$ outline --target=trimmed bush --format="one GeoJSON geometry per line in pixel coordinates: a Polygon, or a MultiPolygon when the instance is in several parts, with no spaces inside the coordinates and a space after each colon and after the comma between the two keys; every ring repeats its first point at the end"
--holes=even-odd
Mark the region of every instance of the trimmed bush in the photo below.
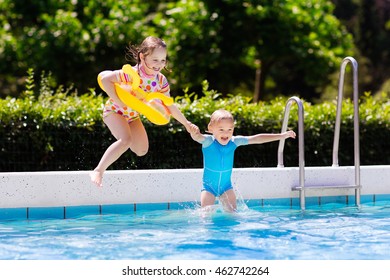
{"type": "MultiPolygon", "coordinates": [[[[48,77],[43,77],[38,91],[34,91],[35,86],[30,74],[23,96],[19,99],[11,98],[0,99],[0,172],[23,171],[69,170],[89,170],[95,167],[106,149],[114,140],[109,131],[101,120],[102,107],[106,96],[96,94],[94,90],[80,96],[61,87],[56,90],[50,89],[48,77]]],[[[216,109],[223,108],[232,112],[236,119],[236,135],[248,135],[258,133],[280,133],[287,98],[278,97],[269,102],[251,103],[251,99],[239,95],[222,98],[219,93],[208,88],[208,82],[203,82],[202,98],[193,93],[176,98],[176,102],[186,117],[205,131],[211,114],[216,109]]],[[[151,169],[198,168],[202,167],[202,154],[200,144],[194,142],[181,124],[173,119],[167,126],[156,126],[144,119],[150,142],[149,154],[139,158],[129,151],[109,168],[113,169],[151,169]]],[[[390,104],[386,96],[376,99],[366,93],[360,100],[360,141],[361,161],[362,165],[390,164],[390,104]]],[[[326,102],[314,105],[304,101],[305,119],[305,161],[307,166],[326,166],[331,165],[336,106],[335,102],[326,102]]],[[[277,153],[278,141],[261,145],[252,145],[239,148],[236,152],[235,167],[275,167],[277,163],[277,153]]],[[[353,103],[347,98],[343,104],[339,156],[339,165],[353,165],[353,103]]],[[[286,143],[284,158],[286,166],[298,166],[298,140],[289,140],[286,143]]],[[[297,106],[292,106],[288,128],[297,131],[297,106]]]]}

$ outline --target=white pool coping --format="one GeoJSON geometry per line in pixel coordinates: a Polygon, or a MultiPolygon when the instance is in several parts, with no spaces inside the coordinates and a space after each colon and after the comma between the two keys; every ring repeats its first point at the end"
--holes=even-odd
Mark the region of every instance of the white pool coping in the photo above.
{"type": "MultiPolygon", "coordinates": [[[[75,206],[123,204],[142,203],[167,203],[199,201],[202,179],[202,169],[162,169],[158,170],[133,170],[107,171],[104,177],[104,188],[99,188],[90,182],[89,171],[20,172],[10,173],[0,173],[0,208],[75,206]]],[[[298,198],[299,193],[290,189],[298,184],[298,167],[286,167],[284,168],[237,168],[233,170],[232,181],[239,195],[244,199],[298,198]]],[[[354,167],[348,166],[346,167],[306,167],[305,172],[305,181],[307,185],[354,184],[354,167]]],[[[361,166],[361,173],[362,195],[373,195],[390,194],[390,165],[361,166]]],[[[313,197],[354,195],[354,190],[338,190],[328,189],[307,192],[306,197],[313,197]]]]}

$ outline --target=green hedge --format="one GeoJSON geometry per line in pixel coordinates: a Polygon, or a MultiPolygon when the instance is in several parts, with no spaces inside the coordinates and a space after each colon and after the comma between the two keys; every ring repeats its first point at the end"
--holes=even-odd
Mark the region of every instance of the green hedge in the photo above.
{"type": "MultiPolygon", "coordinates": [[[[30,74],[23,96],[18,99],[12,98],[0,99],[0,172],[23,171],[67,170],[89,170],[94,168],[105,150],[114,140],[101,119],[102,106],[106,98],[104,94],[96,94],[93,89],[88,94],[78,95],[62,88],[54,90],[48,86],[49,80],[44,78],[37,91],[30,74]]],[[[193,93],[176,98],[176,102],[188,119],[199,126],[203,132],[206,129],[210,114],[217,108],[224,108],[232,112],[236,118],[236,134],[246,135],[267,132],[275,133],[280,131],[287,98],[275,98],[272,102],[253,104],[249,98],[237,95],[222,99],[219,93],[208,89],[208,84],[204,81],[202,98],[193,93]]],[[[137,157],[129,151],[109,168],[116,169],[198,168],[202,166],[202,158],[201,147],[191,139],[189,135],[177,121],[173,120],[166,126],[156,126],[144,120],[151,146],[149,152],[145,157],[137,157]]],[[[376,99],[366,93],[360,100],[361,161],[362,165],[390,164],[390,104],[386,96],[376,99]]],[[[326,166],[331,165],[336,106],[335,102],[326,102],[315,105],[304,102],[305,116],[305,157],[307,166],[326,166]]],[[[277,163],[277,150],[278,142],[240,147],[236,152],[235,167],[275,167],[277,163]]],[[[348,99],[343,103],[343,108],[339,158],[340,165],[353,165],[353,103],[348,99]]],[[[298,140],[287,140],[285,150],[285,166],[298,166],[298,140]]],[[[297,132],[297,106],[293,106],[290,114],[289,127],[297,132]]]]}

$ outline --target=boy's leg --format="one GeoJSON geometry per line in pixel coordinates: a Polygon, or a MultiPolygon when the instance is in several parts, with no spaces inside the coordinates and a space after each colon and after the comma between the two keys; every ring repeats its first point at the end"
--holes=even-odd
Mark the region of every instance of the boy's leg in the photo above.
{"type": "Polygon", "coordinates": [[[225,210],[229,212],[233,212],[236,211],[237,207],[236,201],[236,197],[235,193],[233,189],[229,189],[220,196],[220,200],[225,210]]]}
{"type": "Polygon", "coordinates": [[[203,208],[209,206],[214,205],[215,201],[215,196],[209,192],[207,191],[202,191],[201,194],[201,207],[203,208]]]}

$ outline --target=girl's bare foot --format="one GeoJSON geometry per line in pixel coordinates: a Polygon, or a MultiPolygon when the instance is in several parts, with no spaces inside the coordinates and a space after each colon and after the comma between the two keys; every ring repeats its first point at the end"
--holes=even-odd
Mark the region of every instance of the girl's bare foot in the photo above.
{"type": "Polygon", "coordinates": [[[91,172],[90,175],[91,181],[99,187],[102,187],[103,172],[97,171],[98,170],[93,170],[92,174],[91,172]]]}

